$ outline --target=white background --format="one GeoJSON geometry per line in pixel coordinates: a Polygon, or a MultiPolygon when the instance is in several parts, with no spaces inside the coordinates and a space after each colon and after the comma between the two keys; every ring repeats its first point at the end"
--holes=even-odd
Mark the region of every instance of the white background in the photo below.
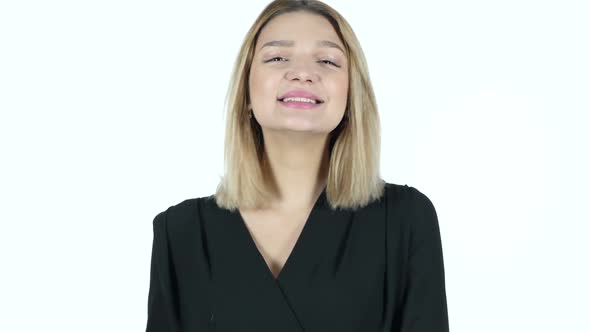
{"type": "MultiPolygon", "coordinates": [[[[224,100],[232,67],[244,34],[268,1],[1,1],[0,6],[0,258],[0,331],[145,331],[153,216],[185,199],[213,194],[223,170],[224,100]]],[[[382,128],[382,177],[389,182],[412,185],[430,197],[437,210],[442,235],[451,331],[461,332],[512,331],[590,331],[589,313],[589,202],[590,10],[587,1],[526,1],[522,0],[468,1],[329,1],[352,24],[366,54],[379,108],[382,128]]]]}

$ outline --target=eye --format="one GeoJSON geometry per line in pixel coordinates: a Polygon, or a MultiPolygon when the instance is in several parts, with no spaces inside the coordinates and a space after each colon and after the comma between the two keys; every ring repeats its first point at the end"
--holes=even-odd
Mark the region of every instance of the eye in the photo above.
{"type": "Polygon", "coordinates": [[[338,68],[340,68],[340,66],[329,60],[321,60],[318,62],[323,63],[329,64],[338,68]]]}
{"type": "Polygon", "coordinates": [[[265,61],[264,62],[264,63],[273,62],[281,62],[286,61],[286,59],[281,57],[274,57],[265,61]]]}

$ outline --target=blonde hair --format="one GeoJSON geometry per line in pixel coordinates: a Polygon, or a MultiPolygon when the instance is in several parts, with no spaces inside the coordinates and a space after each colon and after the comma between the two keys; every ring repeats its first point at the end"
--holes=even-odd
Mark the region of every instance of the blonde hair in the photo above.
{"type": "Polygon", "coordinates": [[[270,172],[264,157],[264,145],[261,127],[254,118],[249,117],[248,102],[248,80],[256,43],[260,31],[271,19],[286,13],[302,11],[323,16],[330,22],[344,45],[349,65],[348,69],[349,83],[347,105],[343,119],[329,135],[329,160],[326,183],[326,199],[331,208],[360,208],[381,197],[386,186],[379,173],[380,157],[380,125],[376,102],[364,54],[359,42],[347,21],[334,9],[320,1],[275,0],[264,9],[246,34],[234,66],[226,100],[227,110],[224,157],[225,165],[224,174],[216,190],[215,199],[218,206],[232,210],[239,208],[253,208],[262,206],[272,198],[276,190],[269,178],[270,172]]]}

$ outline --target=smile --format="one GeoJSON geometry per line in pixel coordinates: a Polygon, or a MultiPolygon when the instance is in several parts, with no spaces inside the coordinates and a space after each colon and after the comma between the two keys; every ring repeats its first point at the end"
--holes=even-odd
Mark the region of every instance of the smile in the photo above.
{"type": "Polygon", "coordinates": [[[300,97],[290,97],[288,98],[280,99],[276,100],[282,105],[289,108],[302,109],[310,109],[319,107],[323,102],[318,100],[300,97]]]}

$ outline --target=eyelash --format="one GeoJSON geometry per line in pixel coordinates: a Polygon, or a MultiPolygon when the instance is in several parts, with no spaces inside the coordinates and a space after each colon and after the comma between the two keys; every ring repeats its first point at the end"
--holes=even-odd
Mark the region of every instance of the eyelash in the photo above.
{"type": "MultiPolygon", "coordinates": [[[[318,61],[321,62],[329,64],[338,68],[340,68],[340,66],[333,62],[329,60],[322,60],[318,61]]],[[[275,62],[274,60],[277,59],[285,59],[281,57],[274,57],[268,60],[264,61],[264,63],[275,62]]]]}

